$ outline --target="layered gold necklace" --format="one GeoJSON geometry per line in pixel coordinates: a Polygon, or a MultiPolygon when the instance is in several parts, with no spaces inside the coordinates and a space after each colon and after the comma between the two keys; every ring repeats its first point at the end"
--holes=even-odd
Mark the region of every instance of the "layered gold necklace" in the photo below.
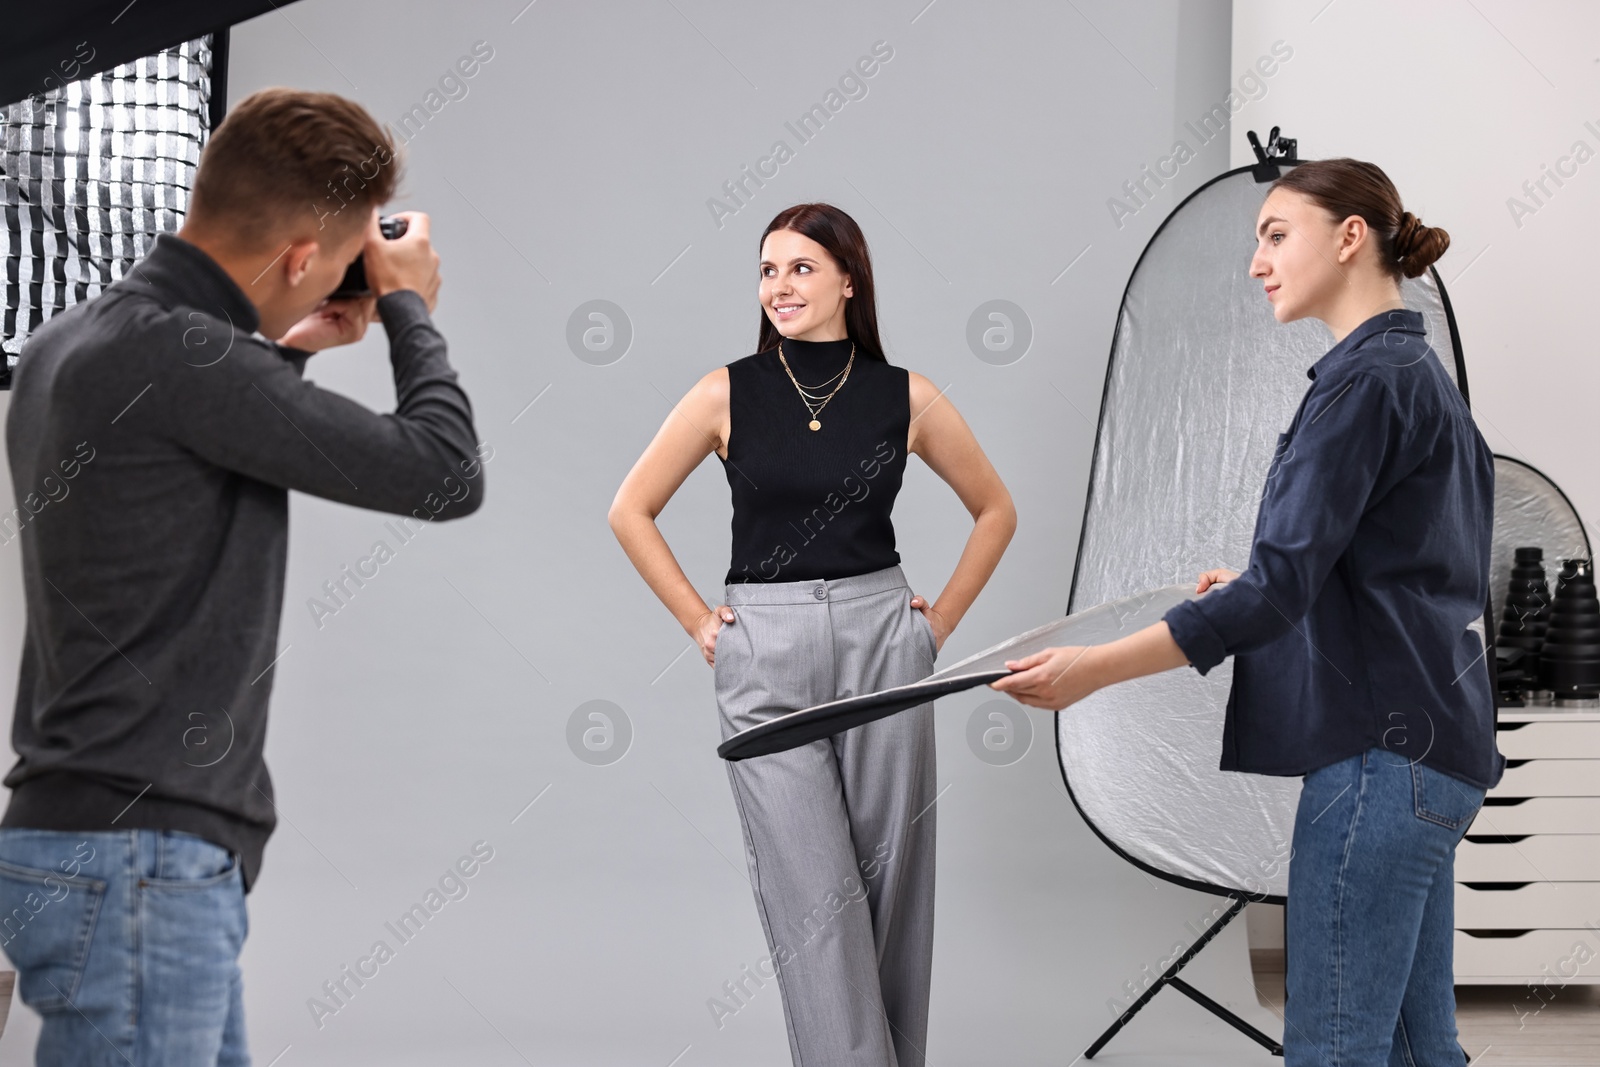
{"type": "Polygon", "coordinates": [[[811,417],[808,426],[813,431],[819,431],[822,425],[817,417],[845,383],[853,364],[855,347],[852,341],[849,359],[843,369],[820,384],[812,386],[805,386],[798,382],[784,355],[780,339],[779,348],[779,356],[782,366],[797,390],[811,417]],[[839,380],[825,395],[821,392],[836,380],[839,380]]]}

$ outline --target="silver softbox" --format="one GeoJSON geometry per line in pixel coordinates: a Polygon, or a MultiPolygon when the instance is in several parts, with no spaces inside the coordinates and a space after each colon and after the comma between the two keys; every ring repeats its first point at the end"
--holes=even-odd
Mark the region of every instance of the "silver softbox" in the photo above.
{"type": "Polygon", "coordinates": [[[157,233],[177,230],[186,212],[192,180],[209,127],[208,110],[211,91],[211,38],[207,36],[0,108],[0,260],[4,273],[4,317],[0,340],[5,356],[0,385],[6,384],[28,334],[50,317],[101,292],[147,253],[157,233]]]}

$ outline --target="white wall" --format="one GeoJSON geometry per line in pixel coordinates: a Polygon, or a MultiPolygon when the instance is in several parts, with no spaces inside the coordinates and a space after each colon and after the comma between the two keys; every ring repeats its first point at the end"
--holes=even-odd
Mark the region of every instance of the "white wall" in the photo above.
{"type": "MultiPolygon", "coordinates": [[[[1234,69],[1279,38],[1292,44],[1296,53],[1272,80],[1270,96],[1261,102],[1264,126],[1276,123],[1298,140],[1301,158],[1351,156],[1380,164],[1396,184],[1409,211],[1451,233],[1451,249],[1438,264],[1458,317],[1473,407],[1480,429],[1495,451],[1532,463],[1563,487],[1597,539],[1600,516],[1600,467],[1595,464],[1600,341],[1587,317],[1595,300],[1594,238],[1600,227],[1600,6],[1578,0],[1472,0],[1411,0],[1403,5],[1372,0],[1236,0],[1233,27],[1234,69]],[[1571,153],[1581,140],[1590,158],[1559,186],[1547,181],[1541,207],[1522,190],[1571,153]],[[1534,210],[1517,220],[1507,204],[1514,197],[1534,210]]],[[[1254,159],[1244,140],[1232,141],[1234,166],[1254,159]]]]}

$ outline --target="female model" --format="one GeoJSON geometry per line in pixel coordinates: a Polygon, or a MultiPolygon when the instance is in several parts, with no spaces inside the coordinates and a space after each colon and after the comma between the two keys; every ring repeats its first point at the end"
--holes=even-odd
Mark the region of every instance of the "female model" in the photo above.
{"type": "MultiPolygon", "coordinates": [[[[1010,496],[959,414],[927,378],[887,363],[878,337],[872,269],[863,233],[847,214],[824,203],[787,208],[768,225],[760,243],[761,325],[757,353],[706,374],[678,404],[619,488],[608,519],[629,558],[712,664],[724,738],[787,711],[918,680],[932,672],[935,654],[990,577],[1016,526],[1010,496]],[[976,522],[953,576],[932,606],[912,594],[900,569],[890,514],[909,452],[918,455],[953,488],[976,522]],[[677,563],[653,521],[688,475],[712,451],[723,461],[733,497],[732,556],[723,605],[707,607],[677,563]]],[[[924,1062],[932,952],[935,768],[931,703],[796,749],[726,765],[745,835],[749,873],[781,993],[793,1063],[806,1067],[920,1067],[924,1062]]]]}
{"type": "Polygon", "coordinates": [[[1403,212],[1397,192],[1379,167],[1345,158],[1301,164],[1274,183],[1259,214],[1251,276],[1260,279],[1279,323],[1312,316],[1330,327],[1338,343],[1308,371],[1311,384],[1280,443],[1261,502],[1247,571],[1208,570],[1198,578],[1199,598],[1171,609],[1160,623],[1101,647],[1050,649],[1007,665],[1021,671],[993,684],[1027,704],[1058,710],[1106,685],[1188,663],[1203,673],[1233,654],[1235,667],[1223,738],[1222,770],[1305,776],[1293,836],[1286,918],[1285,1062],[1292,1067],[1462,1064],[1454,1017],[1452,952],[1454,849],[1502,770],[1481,620],[1487,603],[1494,463],[1462,397],[1426,343],[1421,313],[1403,308],[1398,282],[1421,274],[1448,247],[1448,235],[1403,212]]]}

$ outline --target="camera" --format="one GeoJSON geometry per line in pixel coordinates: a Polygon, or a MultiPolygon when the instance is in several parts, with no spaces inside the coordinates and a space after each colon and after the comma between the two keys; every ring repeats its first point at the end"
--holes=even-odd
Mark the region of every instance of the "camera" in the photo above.
{"type": "MultiPolygon", "coordinates": [[[[346,299],[363,297],[371,294],[365,271],[363,255],[358,255],[351,264],[338,287],[327,299],[346,299]]],[[[406,218],[394,216],[387,216],[379,218],[379,227],[384,239],[391,240],[399,238],[406,232],[408,224],[406,218]]]]}

